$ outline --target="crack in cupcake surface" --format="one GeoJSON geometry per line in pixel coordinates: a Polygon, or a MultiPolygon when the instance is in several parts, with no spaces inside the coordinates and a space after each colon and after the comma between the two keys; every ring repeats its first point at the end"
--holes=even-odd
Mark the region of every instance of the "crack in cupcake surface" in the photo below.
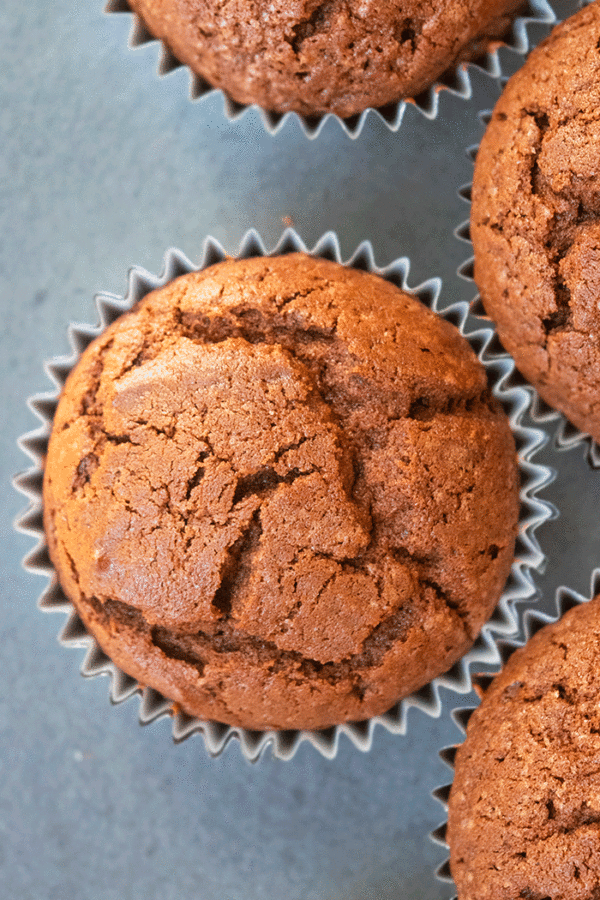
{"type": "Polygon", "coordinates": [[[239,657],[262,648],[256,664],[266,678],[276,672],[314,692],[335,682],[350,716],[359,709],[357,695],[382,694],[376,672],[413,684],[429,672],[435,659],[417,662],[419,649],[439,643],[437,675],[473,640],[502,587],[512,555],[517,511],[514,447],[507,424],[488,390],[484,373],[471,352],[458,334],[415,301],[384,281],[328,263],[296,256],[227,264],[183,278],[149,296],[98,339],[72,375],[58,412],[51,455],[61,463],[47,466],[45,491],[49,542],[60,572],[61,544],[73,560],[72,598],[89,626],[94,619],[110,644],[119,630],[148,650],[196,666],[198,691],[213,694],[224,657],[240,670],[239,657]],[[491,473],[503,480],[503,502],[512,524],[486,500],[491,473]],[[139,613],[141,620],[116,620],[109,604],[117,602],[139,613]],[[406,344],[416,310],[424,317],[420,339],[406,344]],[[490,440],[499,445],[499,456],[490,462],[487,451],[490,440]],[[400,676],[399,645],[410,647],[400,676]],[[373,279],[383,293],[373,304],[373,279]],[[289,291],[289,281],[300,282],[301,290],[289,291]]]}

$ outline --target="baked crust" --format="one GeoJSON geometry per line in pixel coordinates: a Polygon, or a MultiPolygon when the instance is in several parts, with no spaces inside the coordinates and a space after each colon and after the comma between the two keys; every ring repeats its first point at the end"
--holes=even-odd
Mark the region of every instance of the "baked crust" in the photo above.
{"type": "Polygon", "coordinates": [[[486,692],[482,702],[469,721],[466,740],[458,751],[450,799],[447,838],[451,852],[451,869],[460,900],[514,900],[518,898],[546,898],[550,900],[586,900],[598,896],[600,883],[600,855],[597,850],[600,833],[600,711],[598,703],[598,669],[600,625],[600,596],[571,610],[558,622],[542,629],[521,649],[514,653],[486,692]]]}
{"type": "Polygon", "coordinates": [[[504,35],[521,0],[418,0],[298,0],[177,0],[129,0],[133,9],[140,15],[151,33],[163,40],[180,60],[216,87],[224,88],[239,104],[256,104],[276,112],[295,111],[308,116],[330,112],[346,118],[370,107],[377,107],[419,94],[447,69],[466,58],[475,58],[485,50],[490,41],[504,35]]]}
{"type": "Polygon", "coordinates": [[[382,278],[295,253],[289,256],[226,262],[180,278],[150,295],[93,341],[68,379],[54,421],[44,480],[45,523],[50,552],[64,589],[107,654],[129,674],[165,693],[192,714],[250,728],[317,728],[377,714],[450,667],[469,647],[496,604],[512,563],[518,516],[518,475],[513,437],[504,413],[489,391],[484,370],[464,338],[448,323],[382,278]]]}
{"type": "Polygon", "coordinates": [[[554,29],[550,36],[534,50],[523,68],[512,78],[497,104],[478,153],[474,175],[471,231],[475,255],[475,278],[486,310],[496,324],[500,338],[519,368],[547,403],[564,413],[579,428],[600,441],[600,311],[597,303],[600,290],[600,179],[597,166],[600,149],[600,5],[594,2],[554,29]]]}

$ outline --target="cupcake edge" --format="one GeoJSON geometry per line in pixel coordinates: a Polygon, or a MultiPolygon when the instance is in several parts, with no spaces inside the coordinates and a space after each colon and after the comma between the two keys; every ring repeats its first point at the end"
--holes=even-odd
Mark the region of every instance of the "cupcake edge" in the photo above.
{"type": "Polygon", "coordinates": [[[489,374],[494,394],[505,407],[516,442],[521,479],[519,532],[510,576],[496,609],[472,648],[447,672],[394,705],[388,712],[364,721],[341,724],[321,731],[254,731],[189,716],[152,688],[144,687],[117,667],[87,632],[75,610],[62,591],[48,553],[42,519],[42,491],[43,465],[54,414],[64,381],[86,347],[107,326],[147,294],[184,273],[201,270],[228,257],[222,246],[210,236],[206,239],[201,263],[196,267],[179,249],[167,250],[163,271],[158,277],[139,267],[130,268],[126,297],[103,293],[95,297],[100,319],[98,326],[70,324],[68,332],[73,354],[46,362],[44,370],[55,386],[53,393],[35,394],[27,403],[43,425],[19,439],[19,445],[35,465],[14,479],[14,487],[30,499],[29,508],[15,520],[15,528],[38,539],[35,548],[23,559],[25,569],[51,578],[38,603],[41,610],[65,612],[70,615],[58,638],[61,645],[87,649],[81,670],[88,678],[105,673],[111,676],[110,698],[115,704],[141,693],[139,721],[146,725],[166,715],[173,715],[173,738],[178,743],[197,731],[203,734],[208,754],[217,757],[234,736],[239,740],[242,753],[249,761],[257,760],[268,745],[279,759],[291,759],[303,741],[309,741],[324,757],[335,758],[341,734],[345,734],[360,751],[371,749],[375,727],[378,723],[394,734],[406,734],[408,709],[415,706],[434,718],[441,714],[440,686],[463,695],[471,690],[470,665],[496,662],[495,635],[514,635],[517,626],[516,603],[536,600],[537,594],[530,570],[541,570],[545,560],[534,533],[538,526],[557,514],[550,502],[538,499],[537,492],[553,480],[553,470],[532,461],[535,452],[547,442],[545,432],[523,425],[521,421],[530,404],[530,395],[522,386],[513,384],[514,362],[488,352],[494,336],[491,327],[465,334],[469,303],[462,301],[440,310],[441,279],[435,277],[411,289],[407,284],[410,262],[401,257],[382,269],[376,265],[371,243],[364,241],[346,262],[342,262],[339,242],[334,232],[327,232],[310,251],[295,231],[287,228],[274,250],[268,252],[256,230],[247,231],[235,258],[278,256],[297,251],[377,274],[411,294],[453,324],[469,342],[489,374]]]}
{"type": "MultiPolygon", "coordinates": [[[[461,63],[449,72],[446,78],[438,80],[417,98],[407,98],[386,106],[377,108],[371,107],[346,119],[331,113],[313,116],[304,116],[295,112],[277,113],[262,108],[255,104],[250,106],[238,103],[225,90],[214,87],[203,78],[189,69],[189,96],[191,101],[203,100],[216,94],[222,94],[225,118],[233,123],[251,109],[257,110],[266,132],[272,136],[278,133],[289,119],[296,119],[306,137],[312,139],[317,137],[328,119],[335,119],[349,138],[359,138],[369,113],[373,113],[393,133],[400,129],[408,105],[413,106],[427,119],[434,120],[438,117],[440,92],[446,91],[453,96],[467,100],[472,96],[471,76],[477,72],[494,80],[503,79],[504,73],[499,51],[504,48],[523,58],[532,47],[528,32],[530,25],[553,26],[557,18],[548,0],[527,0],[528,14],[516,17],[504,42],[493,42],[482,61],[461,63]]],[[[168,46],[149,32],[143,21],[130,7],[127,0],[107,0],[105,10],[107,14],[130,14],[133,18],[127,45],[133,49],[155,42],[160,44],[157,74],[161,78],[186,65],[177,59],[168,46]]]]}
{"type": "MultiPolygon", "coordinates": [[[[524,639],[505,638],[498,641],[499,666],[494,672],[476,673],[472,675],[473,688],[481,697],[493,680],[503,669],[514,652],[524,647],[535,634],[547,625],[556,623],[570,610],[590,601],[600,593],[600,568],[595,568],[591,575],[589,596],[584,596],[569,587],[562,585],[557,588],[554,599],[556,611],[555,616],[535,609],[526,609],[523,618],[523,629],[524,639]]],[[[456,889],[450,868],[449,846],[446,839],[448,820],[448,803],[453,781],[438,787],[431,792],[431,796],[441,804],[446,814],[445,820],[428,835],[433,843],[444,848],[447,854],[446,859],[435,869],[435,876],[438,881],[455,889],[451,900],[458,900],[456,889]]],[[[463,740],[459,743],[442,748],[438,754],[443,763],[454,772],[456,755],[466,736],[468,722],[478,706],[469,706],[452,709],[451,717],[463,736],[463,740]]]]}
{"type": "MultiPolygon", "coordinates": [[[[542,399],[535,387],[515,370],[514,379],[519,381],[520,385],[531,394],[531,405],[530,414],[533,421],[544,428],[548,426],[554,427],[554,433],[552,437],[552,447],[559,452],[566,452],[580,448],[589,465],[595,469],[600,468],[600,445],[587,433],[582,431],[569,421],[565,415],[552,407],[542,399]]],[[[453,232],[456,239],[469,246],[470,254],[458,267],[457,274],[460,279],[473,285],[477,292],[470,304],[470,314],[483,323],[494,324],[485,309],[474,278],[474,256],[469,217],[458,225],[453,232]]],[[[472,181],[458,188],[458,196],[471,207],[472,181]]],[[[493,110],[480,110],[478,116],[484,130],[491,121],[493,110]]],[[[475,144],[464,149],[474,167],[480,144],[475,144]]],[[[502,345],[498,342],[499,351],[509,357],[502,345]]]]}

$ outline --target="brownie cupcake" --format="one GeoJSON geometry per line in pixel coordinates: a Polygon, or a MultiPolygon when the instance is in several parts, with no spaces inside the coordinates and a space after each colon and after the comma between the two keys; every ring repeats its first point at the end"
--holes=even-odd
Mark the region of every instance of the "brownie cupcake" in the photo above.
{"type": "Polygon", "coordinates": [[[600,719],[597,678],[600,661],[600,595],[571,609],[557,622],[543,628],[509,658],[501,673],[494,679],[468,723],[466,740],[456,754],[454,782],[450,791],[447,839],[450,849],[450,868],[461,900],[513,900],[517,898],[543,898],[547,900],[587,900],[598,895],[600,880],[600,855],[598,845],[600,822],[600,719]]]}
{"type": "Polygon", "coordinates": [[[374,275],[301,254],[267,259],[231,260],[179,278],[147,297],[94,340],[69,376],[55,415],[45,468],[44,513],[49,550],[63,589],[109,658],[133,677],[165,694],[189,714],[247,728],[314,729],[377,715],[451,666],[469,648],[497,602],[512,564],[518,516],[518,477],[514,441],[504,411],[490,393],[484,369],[460,333],[412,297],[374,275]]]}
{"type": "MultiPolygon", "coordinates": [[[[458,329],[483,365],[492,396],[503,406],[517,447],[520,514],[518,523],[518,534],[509,579],[490,620],[484,625],[474,645],[445,673],[394,703],[381,714],[350,721],[326,729],[281,729],[281,728],[251,730],[242,726],[228,725],[214,718],[201,718],[188,714],[182,704],[172,699],[175,696],[171,690],[165,696],[149,685],[151,683],[142,677],[138,681],[105,654],[94,635],[85,625],[70,597],[64,592],[49,554],[43,519],[50,515],[42,502],[42,488],[48,454],[48,443],[53,428],[56,431],[55,418],[61,394],[68,379],[75,383],[80,379],[77,373],[81,358],[90,361],[85,351],[94,341],[96,347],[103,343],[105,333],[118,319],[125,323],[124,336],[130,326],[126,324],[131,321],[131,333],[135,333],[135,315],[131,319],[123,313],[150,308],[144,299],[154,292],[152,303],[157,307],[156,332],[158,342],[155,348],[157,360],[161,353],[160,324],[170,315],[165,307],[164,313],[160,312],[162,304],[156,299],[159,288],[167,288],[184,273],[196,277],[217,262],[231,262],[231,258],[213,238],[207,238],[199,267],[174,248],[166,252],[164,268],[160,277],[134,266],[129,273],[128,288],[124,298],[113,294],[100,294],[95,298],[100,318],[99,326],[72,324],[68,330],[73,353],[67,357],[57,357],[46,364],[46,372],[54,384],[51,392],[34,395],[28,402],[42,423],[38,429],[23,436],[18,443],[34,464],[31,468],[14,479],[15,487],[30,499],[28,507],[15,522],[17,529],[35,538],[37,546],[25,558],[24,565],[29,571],[45,575],[50,581],[40,597],[39,606],[42,611],[67,613],[69,616],[58,638],[65,648],[86,648],[80,672],[88,677],[108,675],[110,679],[110,698],[116,704],[140,693],[139,724],[149,724],[162,716],[171,716],[174,741],[183,740],[199,732],[210,755],[219,755],[233,737],[239,740],[241,752],[250,761],[257,760],[269,745],[275,757],[288,760],[294,756],[301,743],[307,742],[327,758],[335,757],[341,736],[344,735],[361,751],[370,750],[378,725],[399,736],[406,733],[412,706],[432,717],[438,717],[441,711],[440,687],[462,694],[471,690],[470,666],[492,663],[496,658],[495,643],[499,635],[513,634],[518,623],[514,604],[536,598],[531,572],[538,570],[546,561],[536,538],[536,527],[552,517],[555,511],[538,493],[553,480],[553,472],[535,460],[538,449],[546,442],[542,431],[524,424],[524,417],[530,406],[530,394],[523,388],[512,383],[511,374],[514,371],[514,363],[508,356],[500,358],[487,350],[493,337],[492,329],[482,328],[470,333],[467,329],[468,304],[465,302],[444,306],[440,303],[441,280],[431,279],[415,287],[408,287],[409,260],[401,257],[384,268],[377,268],[370,243],[364,241],[342,266],[339,242],[333,233],[328,231],[309,252],[312,258],[341,264],[333,267],[340,277],[342,287],[347,273],[352,284],[355,277],[359,278],[359,285],[381,285],[386,297],[390,291],[391,303],[399,302],[407,312],[411,297],[418,301],[417,310],[427,309],[432,311],[425,314],[428,321],[432,316],[445,322],[440,331],[440,340],[444,341],[443,335],[451,334],[450,344],[460,347],[463,342],[455,330],[458,329]],[[377,278],[366,278],[364,273],[373,273],[377,278]]],[[[179,334],[179,342],[183,336],[182,330],[191,328],[195,332],[211,321],[218,330],[205,333],[198,330],[196,337],[190,332],[188,340],[209,350],[227,342],[244,341],[258,350],[263,345],[272,355],[273,371],[278,353],[281,360],[286,354],[291,354],[286,364],[290,366],[289,390],[305,392],[307,423],[315,412],[321,410],[323,439],[330,448],[339,448],[337,457],[329,455],[323,463],[323,476],[334,473],[330,485],[334,498],[337,478],[338,497],[344,500],[344,495],[352,508],[350,509],[354,519],[344,520],[340,525],[341,540],[346,528],[372,528],[375,518],[370,508],[364,516],[359,503],[364,503],[364,476],[361,474],[359,458],[355,455],[352,443],[357,434],[359,408],[376,413],[380,388],[385,388],[386,378],[394,376],[388,367],[381,374],[381,381],[373,380],[375,373],[369,361],[365,372],[362,371],[363,365],[354,365],[362,357],[364,363],[364,351],[353,360],[352,375],[344,389],[344,363],[350,358],[339,343],[340,335],[346,334],[351,318],[341,315],[333,331],[336,333],[327,335],[332,326],[331,318],[336,316],[333,306],[329,311],[321,310],[320,316],[330,316],[329,322],[320,319],[307,329],[304,335],[303,315],[298,319],[303,304],[301,294],[306,293],[307,297],[322,284],[318,290],[325,298],[329,289],[336,292],[335,283],[339,277],[324,280],[331,283],[330,288],[319,277],[306,286],[306,291],[294,289],[287,299],[291,302],[283,306],[284,315],[291,318],[287,323],[274,321],[268,332],[260,331],[267,320],[258,317],[259,307],[255,305],[256,295],[252,301],[256,317],[245,310],[245,306],[235,303],[232,297],[222,310],[218,299],[216,298],[206,321],[203,315],[186,321],[185,328],[175,315],[175,334],[179,334]],[[313,410],[312,398],[317,397],[310,387],[315,365],[318,371],[327,362],[330,365],[322,371],[326,372],[328,388],[324,384],[316,390],[322,391],[325,405],[332,404],[329,411],[316,403],[313,410]],[[349,427],[336,421],[335,404],[342,403],[339,408],[348,412],[349,427]],[[241,332],[237,336],[226,333],[234,321],[241,332]],[[293,331],[298,344],[297,349],[288,342],[293,331]],[[309,367],[308,374],[302,375],[302,366],[309,367]],[[336,436],[335,428],[340,427],[341,440],[336,436]],[[348,474],[348,460],[352,471],[348,474]]],[[[403,600],[387,590],[382,602],[393,605],[397,600],[397,609],[375,627],[363,643],[361,652],[340,663],[328,663],[314,659],[303,662],[296,650],[279,650],[272,640],[254,639],[255,659],[258,664],[265,662],[270,651],[271,659],[287,659],[301,665],[293,666],[294,672],[289,684],[297,687],[306,674],[315,675],[315,690],[333,690],[339,683],[341,692],[352,681],[351,670],[353,665],[369,667],[372,675],[390,650],[395,637],[407,636],[427,605],[435,612],[436,604],[446,604],[446,625],[442,616],[438,618],[447,637],[453,630],[467,646],[467,631],[474,631],[475,616],[470,612],[464,617],[465,605],[453,610],[453,594],[440,595],[440,582],[428,584],[427,565],[435,564],[441,574],[442,558],[436,559],[432,549],[434,540],[439,540],[440,534],[447,533],[450,521],[471,507],[468,496],[464,505],[453,501],[444,509],[444,497],[451,499],[436,479],[443,463],[432,467],[425,458],[423,468],[430,466],[428,475],[432,506],[440,505],[442,522],[428,537],[424,518],[419,517],[419,507],[411,507],[414,499],[418,499],[418,479],[415,479],[416,492],[404,504],[416,527],[414,537],[407,536],[406,548],[390,552],[394,558],[388,572],[382,576],[389,583],[389,577],[398,572],[397,562],[407,570],[413,568],[410,577],[416,581],[417,591],[403,610],[403,600]],[[429,551],[421,555],[418,542],[427,543],[429,551]],[[465,618],[464,628],[457,624],[459,618],[465,618]]],[[[251,562],[258,530],[251,524],[249,542],[231,545],[227,564],[220,572],[228,580],[218,599],[218,605],[212,613],[217,612],[204,635],[216,641],[211,645],[207,640],[202,652],[208,648],[210,659],[195,655],[200,650],[199,642],[186,639],[186,629],[167,627],[147,620],[144,626],[142,619],[148,614],[131,604],[131,611],[123,600],[115,600],[112,591],[109,599],[93,596],[86,607],[81,603],[82,614],[97,618],[99,633],[103,632],[110,641],[113,635],[120,631],[122,637],[122,652],[173,681],[183,672],[187,673],[178,686],[185,693],[192,684],[191,693],[198,687],[203,677],[199,669],[208,673],[216,671],[209,667],[228,658],[246,664],[251,660],[249,640],[242,648],[243,634],[233,632],[234,597],[240,596],[237,592],[245,578],[250,583],[250,569],[245,567],[244,557],[251,562]],[[155,659],[163,662],[149,664],[146,650],[153,636],[162,646],[152,645],[155,659]],[[231,597],[231,607],[227,614],[227,596],[231,597]],[[112,625],[108,616],[113,616],[112,625]],[[230,618],[229,626],[225,619],[230,618]]],[[[478,409],[492,426],[499,406],[492,399],[486,414],[483,408],[487,402],[485,392],[473,403],[468,399],[462,409],[461,388],[456,386],[458,402],[450,400],[454,387],[449,394],[448,408],[444,411],[435,405],[428,412],[426,404],[420,401],[410,407],[404,424],[408,434],[415,434],[419,425],[425,441],[433,446],[440,421],[435,422],[439,414],[454,417],[456,426],[461,430],[459,418],[476,421],[478,409]],[[426,438],[426,432],[432,430],[431,438],[426,438]]],[[[285,455],[275,462],[279,464],[273,472],[262,471],[258,478],[250,478],[236,484],[234,495],[239,488],[237,499],[249,505],[256,500],[261,521],[264,508],[278,495],[287,503],[280,493],[301,488],[305,475],[298,464],[292,464],[291,457],[285,455]],[[279,466],[288,463],[293,467],[284,471],[279,466]]],[[[112,430],[114,424],[105,422],[107,397],[102,391],[111,389],[108,383],[109,369],[105,370],[104,360],[93,370],[88,387],[93,389],[80,399],[87,410],[82,417],[90,426],[89,436],[113,445],[113,451],[133,449],[129,440],[134,431],[112,430]],[[104,408],[97,406],[93,396],[98,386],[98,401],[104,408]]],[[[308,249],[292,229],[286,230],[277,245],[269,254],[256,232],[251,230],[245,235],[237,252],[239,261],[254,259],[257,266],[260,258],[267,268],[273,260],[283,256],[286,259],[275,264],[283,267],[285,261],[294,260],[294,254],[302,254],[304,260],[308,249]]],[[[102,453],[96,453],[96,447],[79,445],[83,452],[68,464],[80,470],[73,470],[73,480],[69,486],[67,477],[70,510],[74,510],[70,503],[78,492],[93,491],[102,480],[102,453]]],[[[370,327],[376,332],[373,348],[389,344],[391,334],[405,335],[396,319],[384,337],[380,326],[388,320],[389,313],[373,308],[359,330],[364,336],[370,327]]],[[[207,458],[200,458],[205,451],[199,447],[194,474],[185,483],[185,493],[190,490],[190,497],[185,498],[186,503],[194,497],[201,498],[202,490],[206,490],[206,463],[210,469],[215,464],[207,458]]],[[[140,355],[130,360],[131,370],[125,373],[128,363],[117,374],[115,394],[121,392],[121,376],[133,376],[137,372],[142,381],[150,370],[143,368],[147,364],[159,365],[144,357],[150,346],[144,349],[146,337],[141,337],[140,355]]],[[[168,465],[159,452],[162,441],[175,440],[168,437],[172,427],[156,423],[153,440],[157,441],[146,458],[146,462],[153,459],[157,466],[157,474],[168,465]]],[[[339,561],[351,577],[365,571],[368,562],[368,572],[377,577],[377,561],[367,555],[339,561]]],[[[179,494],[177,495],[176,485],[169,483],[168,496],[164,511],[175,517],[165,532],[167,545],[174,530],[177,531],[179,494]]],[[[129,489],[123,482],[128,468],[124,466],[120,475],[112,480],[108,474],[102,483],[110,488],[109,492],[131,506],[131,499],[125,496],[129,489]]],[[[374,473],[378,451],[383,450],[382,438],[387,427],[382,419],[383,433],[373,432],[364,445],[371,458],[368,468],[374,473]]],[[[459,359],[455,361],[458,370],[472,373],[467,380],[475,388],[481,375],[474,375],[474,353],[468,351],[465,358],[459,349],[459,359]]],[[[395,481],[389,481],[391,507],[401,494],[402,471],[406,461],[398,460],[398,472],[395,481]]],[[[430,663],[425,655],[417,663],[413,655],[401,684],[408,684],[411,668],[414,673],[418,668],[429,671],[430,663]]],[[[196,537],[207,543],[212,538],[209,529],[202,527],[195,535],[188,530],[186,538],[196,551],[198,544],[196,537]]],[[[385,416],[399,402],[400,390],[391,391],[379,413],[385,416]]],[[[408,375],[412,370],[415,375],[420,365],[416,360],[425,359],[432,351],[422,343],[413,356],[414,369],[406,368],[408,375]]],[[[482,555],[485,569],[487,560],[500,559],[501,545],[489,545],[489,552],[482,555]]],[[[365,599],[369,602],[365,620],[367,623],[382,612],[370,603],[372,593],[364,592],[365,599]]],[[[152,567],[156,567],[157,559],[142,560],[142,576],[152,578],[152,567]],[[149,569],[148,573],[143,572],[144,567],[149,569]]],[[[73,570],[67,557],[68,566],[57,559],[58,568],[66,572],[65,585],[74,580],[73,570]]],[[[276,422],[281,433],[293,425],[293,415],[291,419],[283,409],[284,415],[276,422]]],[[[142,416],[136,416],[135,428],[139,429],[137,439],[145,431],[148,438],[151,431],[142,416]]],[[[130,546],[130,558],[124,560],[126,563],[137,557],[138,563],[144,553],[141,546],[130,546]]],[[[176,460],[174,475],[183,471],[187,463],[185,454],[176,460]]],[[[442,650],[436,645],[434,652],[439,661],[447,650],[450,653],[450,640],[442,650]]],[[[400,419],[395,423],[389,418],[390,435],[403,427],[400,419]]],[[[379,499],[374,507],[388,502],[380,483],[378,491],[379,499]]],[[[461,466],[454,474],[458,481],[466,480],[467,471],[461,466]]],[[[191,526],[198,520],[199,506],[192,507],[191,526]]],[[[336,621],[329,631],[335,630],[336,640],[343,637],[336,621]]],[[[434,644],[425,628],[424,616],[422,640],[434,644]]],[[[411,463],[413,473],[419,470],[419,458],[416,456],[411,463]]],[[[355,297],[354,303],[374,304],[365,297],[355,297]]],[[[455,555],[460,565],[465,552],[459,547],[455,555]]],[[[353,340],[358,340],[358,335],[347,345],[349,354],[355,355],[353,340]]],[[[289,639],[285,638],[285,628],[280,628],[278,640],[281,642],[289,639]]],[[[336,504],[328,504],[327,515],[335,514],[336,504]]],[[[402,327],[408,334],[409,322],[405,315],[402,327]]],[[[484,592],[490,586],[484,574],[482,581],[484,592]]],[[[98,568],[108,574],[106,559],[98,568]]],[[[299,613],[294,609],[289,619],[292,624],[299,613]]],[[[319,600],[329,601],[330,597],[324,590],[319,600]]],[[[287,534],[282,541],[281,552],[284,553],[287,542],[287,534]]],[[[385,530],[380,533],[386,543],[391,546],[385,530]]],[[[359,705],[359,715],[366,715],[366,707],[359,705]]],[[[138,467],[141,481],[145,476],[143,466],[138,467]]],[[[338,587],[343,588],[347,581],[338,578],[338,587]]],[[[109,366],[111,353],[107,347],[106,365],[109,366]]],[[[392,515],[403,516],[400,505],[392,515]]],[[[259,291],[260,275],[255,280],[255,290],[259,291]]],[[[397,371],[398,380],[404,377],[402,368],[397,371]]],[[[357,602],[351,597],[351,608],[356,610],[357,602]]],[[[157,489],[152,498],[164,497],[157,489]]],[[[151,511],[152,500],[149,500],[145,512],[151,511]]],[[[448,374],[438,383],[442,385],[448,381],[448,374]]],[[[274,666],[273,676],[283,669],[274,666]]],[[[386,665],[379,667],[382,675],[385,675],[386,665]]],[[[372,352],[373,359],[378,358],[379,350],[372,352]]],[[[183,387],[185,379],[174,378],[183,387]]],[[[316,543],[309,548],[312,551],[318,551],[316,543]]],[[[438,573],[429,568],[429,577],[438,573]]],[[[205,290],[215,273],[211,272],[205,290]]],[[[411,478],[409,466],[404,475],[411,478]]],[[[473,492],[467,483],[467,495],[473,492]]],[[[301,530],[301,517],[298,517],[298,528],[301,530]]],[[[190,413],[193,412],[193,401],[190,401],[190,413]]],[[[250,418],[247,425],[252,426],[254,420],[250,418]]],[[[419,392],[421,400],[427,395],[419,392]]],[[[317,538],[318,527],[312,535],[317,538]]],[[[403,582],[397,580],[398,590],[403,582]]],[[[330,553],[333,562],[335,549],[330,553]]],[[[389,657],[390,663],[395,658],[393,654],[389,657]]],[[[437,394],[441,403],[443,394],[437,394]]],[[[316,640],[326,643],[317,635],[316,640]]],[[[97,352],[92,346],[91,355],[97,352]]],[[[130,475],[135,469],[129,466],[130,475]]],[[[309,640],[309,630],[304,631],[309,640]]],[[[289,640],[296,640],[292,633],[289,640]]],[[[121,326],[114,330],[119,334],[121,326]]],[[[500,477],[507,478],[506,471],[500,477]]],[[[240,507],[239,501],[232,505],[240,507]]],[[[432,619],[430,625],[437,627],[432,619]]],[[[321,538],[326,533],[321,529],[321,538]]],[[[465,540],[465,549],[470,537],[465,540]]],[[[80,588],[75,588],[74,597],[80,588]]],[[[259,441],[255,452],[259,452],[259,441]]],[[[461,577],[457,569],[455,575],[461,577]]],[[[148,335],[152,332],[152,323],[148,335]]]]}
{"type": "Polygon", "coordinates": [[[597,111],[600,104],[600,4],[594,2],[556,28],[549,38],[533,51],[524,67],[512,77],[497,104],[477,156],[472,193],[471,235],[475,254],[474,275],[486,310],[497,326],[499,337],[525,376],[548,404],[564,413],[575,426],[600,441],[600,349],[598,295],[600,280],[600,184],[597,163],[600,145],[597,111]]]}
{"type": "MultiPolygon", "coordinates": [[[[455,67],[467,60],[483,61],[489,74],[499,75],[499,64],[495,54],[499,40],[508,34],[515,17],[525,6],[521,0],[448,0],[442,2],[368,3],[304,0],[294,3],[267,4],[262,0],[251,3],[220,4],[198,0],[110,0],[108,11],[120,12],[131,8],[139,17],[140,26],[134,32],[133,43],[142,42],[152,36],[162,40],[166,53],[160,68],[164,72],[184,62],[200,81],[193,90],[201,93],[211,86],[225,90],[232,111],[254,103],[268,112],[270,126],[289,110],[300,114],[310,134],[316,129],[315,120],[330,112],[346,120],[369,108],[379,108],[392,128],[399,127],[405,107],[396,105],[404,98],[417,98],[442,78],[463,96],[470,96],[469,76],[455,67]]],[[[530,11],[538,22],[554,21],[554,15],[546,0],[533,0],[530,11]]],[[[524,27],[513,37],[518,52],[525,52],[527,39],[524,27]]],[[[437,108],[437,93],[424,101],[423,111],[432,116],[437,108]]]]}

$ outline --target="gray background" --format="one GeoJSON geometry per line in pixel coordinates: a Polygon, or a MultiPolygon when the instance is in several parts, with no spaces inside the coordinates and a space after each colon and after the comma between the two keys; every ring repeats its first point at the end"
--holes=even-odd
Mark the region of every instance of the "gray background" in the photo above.
{"type": "MultiPolygon", "coordinates": [[[[289,218],[309,246],[328,228],[338,233],[345,258],[362,239],[371,239],[380,265],[404,254],[412,258],[411,284],[436,274],[443,278],[445,299],[470,299],[474,289],[454,275],[466,252],[451,232],[469,214],[456,189],[470,179],[471,165],[463,150],[483,133],[476,112],[492,105],[500,88],[488,78],[476,76],[472,102],[442,94],[439,119],[433,124],[410,108],[397,135],[371,116],[361,136],[353,142],[331,120],[311,143],[293,120],[271,138],[253,111],[234,124],[224,120],[220,96],[193,105],[187,98],[187,74],[182,69],[161,80],[156,77],[156,44],[131,52],[127,47],[130,16],[103,15],[100,1],[4,0],[0,7],[0,266],[2,407],[0,445],[4,513],[0,549],[0,673],[0,897],[39,900],[127,900],[133,898],[224,900],[374,900],[447,897],[450,891],[435,881],[432,870],[445,856],[426,839],[444,814],[428,792],[448,778],[436,750],[460,738],[448,712],[473,700],[445,693],[442,717],[435,721],[413,709],[406,738],[377,730],[372,752],[362,755],[343,737],[336,761],[328,762],[305,744],[290,764],[274,760],[268,752],[254,767],[244,761],[234,742],[218,760],[208,758],[200,737],[174,747],[166,720],[142,730],[137,723],[137,700],[111,708],[105,679],[84,680],[77,674],[83,653],[59,648],[55,637],[62,619],[38,613],[35,602],[44,582],[19,567],[32,540],[14,533],[11,522],[24,503],[10,486],[10,476],[28,465],[15,439],[37,424],[24,398],[47,387],[42,360],[67,351],[66,327],[70,320],[95,321],[92,297],[99,289],[122,293],[132,263],[159,272],[166,247],[177,245],[192,259],[199,258],[204,237],[211,233],[233,254],[245,230],[254,225],[272,248],[289,218]]],[[[559,506],[563,517],[541,528],[538,537],[549,557],[545,575],[537,577],[543,607],[551,609],[554,589],[563,582],[587,594],[592,567],[599,562],[599,473],[590,470],[581,449],[559,454],[549,444],[540,457],[559,472],[546,496],[559,506]]],[[[559,16],[576,5],[555,0],[559,16]]]]}

